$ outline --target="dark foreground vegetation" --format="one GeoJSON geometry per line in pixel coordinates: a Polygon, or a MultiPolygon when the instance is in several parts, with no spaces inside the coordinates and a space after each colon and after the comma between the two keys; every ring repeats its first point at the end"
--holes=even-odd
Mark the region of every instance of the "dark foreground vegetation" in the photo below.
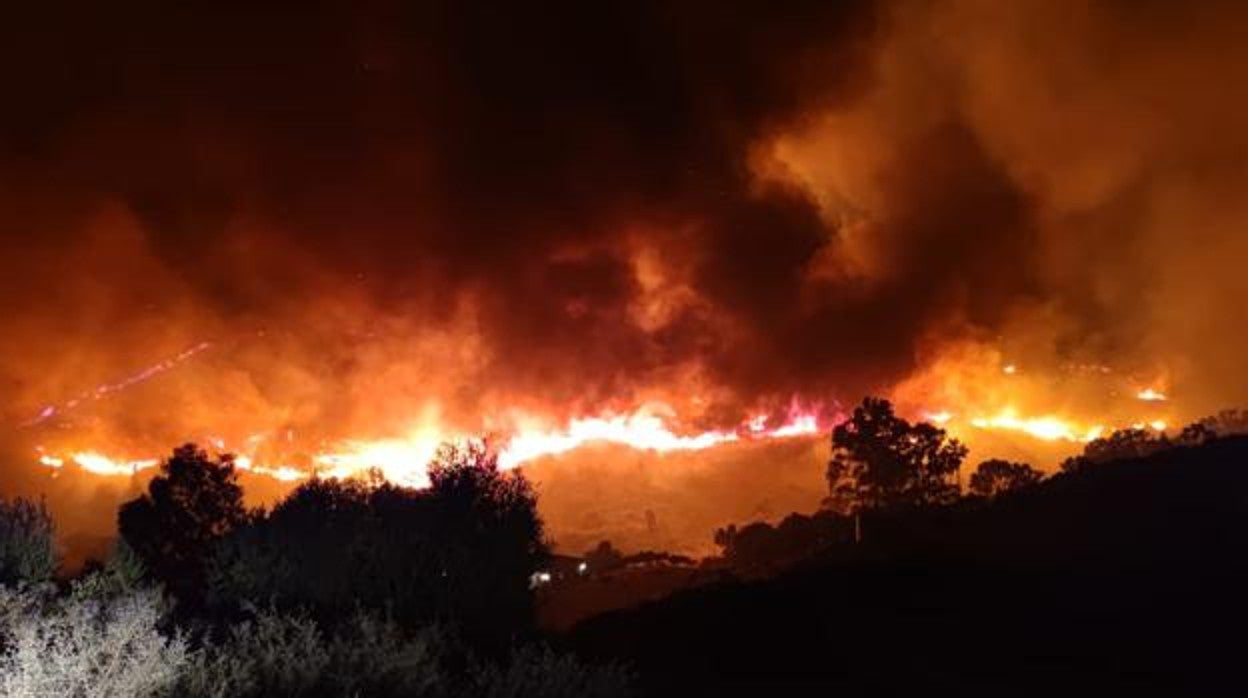
{"type": "Polygon", "coordinates": [[[520,472],[501,473],[491,452],[480,444],[445,447],[429,468],[431,487],[417,491],[381,482],[311,480],[268,511],[245,508],[231,459],[187,446],[175,450],[143,495],[121,507],[116,552],[72,578],[59,577],[52,520],[37,502],[0,500],[0,696],[544,696],[703,695],[753,688],[767,695],[835,690],[844,695],[889,694],[918,689],[1006,695],[1169,688],[1204,695],[1238,679],[1239,633],[1248,617],[1248,441],[1245,414],[1231,411],[1188,427],[1174,438],[1129,429],[1093,442],[1048,479],[1026,464],[986,460],[960,485],[965,449],[935,426],[905,422],[882,400],[869,399],[833,432],[825,507],[778,522],[724,527],[713,534],[723,554],[700,562],[654,550],[624,554],[605,541],[580,557],[551,555],[530,485],[520,472]],[[536,622],[537,601],[568,610],[543,631],[536,622]]]}
{"type": "Polygon", "coordinates": [[[1060,474],[1042,481],[1025,472],[1011,489],[930,506],[864,510],[857,519],[829,511],[719,533],[729,563],[741,572],[735,580],[709,584],[633,610],[610,613],[580,624],[565,640],[584,656],[630,660],[647,695],[678,695],[750,686],[795,692],[829,688],[850,695],[888,695],[917,689],[1002,695],[1101,692],[1167,688],[1209,695],[1240,683],[1240,634],[1248,615],[1248,436],[1201,436],[1171,442],[1138,434],[1112,437],[1087,449],[1095,457],[1071,459],[1060,474]],[[1107,443],[1129,444],[1127,452],[1112,458],[1107,443]]]}
{"type": "Polygon", "coordinates": [[[612,662],[593,667],[552,649],[534,632],[532,578],[549,558],[533,492],[522,474],[499,472],[494,455],[478,443],[444,448],[429,469],[431,487],[417,491],[380,482],[309,481],[269,511],[245,509],[230,457],[215,458],[189,444],[174,451],[144,495],[122,506],[119,516],[121,538],[113,555],[71,580],[57,580],[51,520],[43,507],[19,499],[0,508],[0,696],[208,696],[224,698],[255,696],[627,696],[632,677],[612,662]]]}

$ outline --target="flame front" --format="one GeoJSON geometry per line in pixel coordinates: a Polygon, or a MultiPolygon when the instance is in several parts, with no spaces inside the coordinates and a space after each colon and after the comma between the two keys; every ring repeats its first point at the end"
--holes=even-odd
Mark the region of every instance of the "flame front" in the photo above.
{"type": "MultiPolygon", "coordinates": [[[[741,441],[794,438],[819,433],[821,426],[817,413],[791,408],[788,418],[776,427],[768,426],[769,416],[758,415],[736,430],[710,430],[687,434],[675,432],[667,421],[676,415],[667,405],[649,405],[632,413],[576,418],[562,428],[544,428],[542,420],[525,416],[516,420],[529,426],[515,430],[498,451],[499,466],[510,469],[538,458],[566,453],[591,443],[606,443],[652,452],[695,451],[741,441]]],[[[473,435],[424,425],[403,437],[372,440],[345,440],[310,456],[311,469],[263,459],[254,452],[264,439],[257,435],[246,440],[248,449],[240,449],[234,463],[239,470],[289,483],[315,476],[338,479],[358,477],[376,469],[387,481],[418,487],[427,484],[425,465],[431,461],[441,443],[469,438],[473,435]]],[[[38,448],[40,464],[60,470],[68,460],[91,474],[129,476],[158,464],[158,458],[129,459],[106,456],[96,451],[74,451],[63,457],[38,448]]],[[[219,437],[208,440],[220,452],[230,452],[230,445],[219,437]]]]}
{"type": "MultiPolygon", "coordinates": [[[[253,433],[237,441],[212,435],[204,440],[219,452],[234,452],[238,469],[255,475],[289,483],[310,477],[351,478],[376,470],[389,481],[410,486],[427,485],[425,468],[442,442],[466,439],[483,432],[502,436],[494,439],[501,467],[512,468],[543,457],[569,453],[588,444],[601,443],[654,452],[698,451],[741,442],[807,437],[830,427],[834,420],[823,410],[808,407],[795,396],[782,420],[773,413],[756,413],[733,427],[689,431],[673,425],[682,423],[675,408],[658,399],[628,412],[612,412],[576,417],[561,424],[534,412],[504,411],[483,423],[499,427],[470,431],[445,423],[435,402],[429,405],[411,427],[392,436],[370,439],[348,438],[315,442],[314,447],[299,447],[291,428],[253,433]]],[[[1002,360],[999,351],[970,346],[938,358],[923,372],[892,390],[901,412],[938,425],[974,447],[977,436],[993,432],[1044,442],[1068,450],[1124,426],[1165,431],[1173,416],[1167,381],[1119,378],[1110,367],[1073,365],[1064,378],[1002,360]],[[1072,392],[1090,401],[1098,394],[1120,396],[1117,403],[1089,408],[1070,410],[1072,392]],[[1057,400],[1068,409],[1043,409],[1057,400]]],[[[122,457],[95,443],[79,448],[38,449],[38,461],[48,468],[63,469],[68,463],[95,475],[130,476],[159,464],[150,452],[122,457]]],[[[156,366],[162,370],[176,363],[171,359],[156,366]]],[[[190,351],[176,357],[179,362],[194,354],[190,351]]],[[[143,380],[156,369],[137,374],[143,380]]]]}
{"type": "Polygon", "coordinates": [[[1099,437],[1105,430],[1103,425],[1081,426],[1053,415],[1034,417],[1020,417],[1014,409],[1007,408],[996,414],[988,417],[977,417],[970,420],[971,426],[981,429],[1003,429],[1021,432],[1033,437],[1047,441],[1061,440],[1075,442],[1087,442],[1099,437]]]}

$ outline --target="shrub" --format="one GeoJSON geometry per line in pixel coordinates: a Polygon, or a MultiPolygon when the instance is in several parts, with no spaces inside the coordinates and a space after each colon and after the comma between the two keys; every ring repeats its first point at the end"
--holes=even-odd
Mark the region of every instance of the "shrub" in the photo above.
{"type": "Polygon", "coordinates": [[[142,562],[134,551],[123,541],[118,541],[104,563],[88,563],[88,572],[71,583],[71,593],[81,598],[100,598],[119,595],[143,588],[143,578],[146,571],[142,562]]]}
{"type": "Polygon", "coordinates": [[[430,630],[409,638],[402,635],[395,624],[361,611],[327,638],[313,619],[298,613],[282,614],[272,610],[260,612],[251,620],[232,626],[219,642],[208,642],[182,675],[177,694],[199,698],[241,698],[277,695],[286,696],[323,695],[341,696],[429,696],[445,694],[438,632],[430,630]]]}
{"type": "Polygon", "coordinates": [[[310,618],[265,612],[260,614],[253,620],[240,623],[231,627],[219,643],[208,643],[195,657],[180,681],[178,694],[208,698],[226,698],[275,695],[292,696],[308,693],[321,678],[329,659],[317,626],[310,618]]]}
{"type": "Polygon", "coordinates": [[[533,696],[545,698],[613,698],[631,695],[632,674],[617,664],[598,666],[584,664],[573,655],[556,652],[545,646],[526,646],[515,650],[506,664],[502,666],[492,664],[479,667],[466,694],[486,698],[519,698],[533,696]]]}
{"type": "Polygon", "coordinates": [[[4,650],[0,657],[0,694],[8,696],[50,696],[107,698],[163,695],[172,687],[189,654],[181,636],[166,637],[157,630],[168,608],[159,592],[150,588],[117,595],[71,594],[57,599],[50,585],[36,587],[0,589],[0,629],[4,650]]]}
{"type": "Polygon", "coordinates": [[[15,498],[9,501],[0,499],[0,584],[32,583],[48,581],[60,563],[54,541],[54,526],[50,515],[42,501],[37,504],[22,498],[15,498]]]}

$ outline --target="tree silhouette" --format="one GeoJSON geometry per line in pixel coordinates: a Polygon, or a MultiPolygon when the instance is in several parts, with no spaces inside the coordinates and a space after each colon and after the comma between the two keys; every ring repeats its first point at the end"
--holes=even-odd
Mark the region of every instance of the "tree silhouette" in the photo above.
{"type": "Polygon", "coordinates": [[[990,459],[980,463],[969,481],[969,490],[977,496],[991,497],[1032,485],[1040,481],[1043,476],[1041,472],[1024,463],[1009,462],[1001,459],[990,459]]]}
{"type": "Polygon", "coordinates": [[[439,540],[438,551],[447,594],[445,604],[468,631],[483,638],[498,634],[496,629],[527,628],[533,624],[533,598],[529,585],[530,577],[546,563],[549,554],[533,488],[521,471],[502,472],[498,467],[497,454],[482,441],[443,445],[427,469],[439,540]]]}
{"type": "Polygon", "coordinates": [[[850,518],[828,510],[821,510],[810,516],[793,512],[775,526],[764,522],[755,522],[739,527],[732,525],[715,530],[714,542],[721,547],[724,560],[739,571],[749,573],[774,571],[816,554],[835,545],[848,543],[852,538],[852,522],[850,518]]]}
{"type": "Polygon", "coordinates": [[[1095,439],[1086,444],[1082,454],[1065,459],[1059,466],[1064,473],[1073,473],[1092,465],[1118,460],[1143,457],[1172,445],[1164,434],[1159,435],[1151,430],[1140,428],[1130,428],[1113,431],[1109,436],[1095,439]]]}
{"type": "Polygon", "coordinates": [[[957,484],[951,480],[968,451],[959,441],[947,437],[945,431],[927,423],[912,424],[894,414],[892,405],[886,399],[867,397],[849,419],[834,428],[832,436],[833,456],[826,469],[830,495],[824,504],[830,508],[856,511],[946,504],[955,500],[959,494],[957,484]]]}
{"type": "Polygon", "coordinates": [[[149,484],[147,493],[122,505],[118,516],[120,536],[140,558],[151,575],[165,584],[178,599],[185,603],[197,603],[203,594],[204,564],[215,542],[248,519],[232,456],[223,455],[214,460],[203,450],[190,443],[174,449],[172,456],[162,463],[160,473],[149,484]]]}
{"type": "Polygon", "coordinates": [[[1203,420],[1186,425],[1180,432],[1177,438],[1177,443],[1187,446],[1196,446],[1215,439],[1218,437],[1216,430],[1212,424],[1203,420]]]}
{"type": "Polygon", "coordinates": [[[533,490],[521,473],[499,471],[495,454],[477,442],[442,448],[428,469],[431,487],[421,490],[375,481],[312,480],[302,484],[270,511],[220,541],[209,567],[212,603],[224,606],[273,603],[282,608],[303,608],[332,623],[348,617],[359,608],[384,611],[404,627],[413,628],[438,620],[459,627],[472,642],[503,647],[533,623],[533,599],[528,580],[545,562],[547,551],[533,490]]]}

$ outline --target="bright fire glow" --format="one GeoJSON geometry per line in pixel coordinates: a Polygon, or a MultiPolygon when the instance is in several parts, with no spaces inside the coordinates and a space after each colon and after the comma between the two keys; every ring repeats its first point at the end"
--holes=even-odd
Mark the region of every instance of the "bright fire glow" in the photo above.
{"type": "Polygon", "coordinates": [[[348,442],[342,451],[319,454],[313,457],[319,475],[331,478],[344,478],[358,475],[375,468],[389,481],[408,486],[420,486],[426,484],[424,467],[433,457],[442,439],[435,434],[421,433],[405,439],[348,442]]]}
{"type": "MultiPolygon", "coordinates": [[[[235,464],[237,469],[268,476],[281,481],[294,481],[302,479],[307,476],[303,471],[287,465],[267,466],[254,464],[251,457],[243,455],[236,457],[235,464]]],[[[224,444],[218,448],[224,448],[224,444]]]]}
{"type": "Polygon", "coordinates": [[[953,417],[952,413],[946,410],[936,411],[923,414],[924,419],[938,425],[942,425],[948,423],[953,417]]]}
{"type": "Polygon", "coordinates": [[[1167,401],[1167,396],[1163,393],[1150,387],[1140,390],[1136,395],[1137,399],[1144,401],[1167,401]]]}
{"type": "MultiPolygon", "coordinates": [[[[160,462],[156,459],[138,459],[132,460],[114,459],[97,452],[89,451],[71,453],[68,459],[85,471],[99,475],[132,475],[140,471],[156,466],[160,462]]],[[[59,468],[63,466],[66,459],[44,454],[38,459],[41,463],[50,467],[59,468]]]]}
{"type": "MultiPolygon", "coordinates": [[[[648,451],[663,452],[699,450],[743,440],[782,439],[816,434],[822,429],[816,413],[792,408],[787,420],[772,429],[766,415],[754,417],[737,430],[712,430],[689,434],[677,433],[670,428],[664,415],[675,415],[665,405],[656,405],[628,414],[572,419],[565,428],[544,428],[538,420],[523,418],[518,421],[529,426],[515,430],[498,451],[500,467],[511,468],[540,457],[565,453],[590,443],[610,443],[648,451]]],[[[234,459],[239,470],[284,481],[295,481],[315,475],[330,478],[358,477],[376,468],[386,480],[413,487],[428,484],[424,466],[432,460],[440,443],[465,438],[469,435],[423,426],[405,437],[376,440],[353,440],[342,442],[311,456],[312,470],[300,469],[287,464],[264,463],[251,453],[264,440],[256,436],[249,437],[243,453],[234,459]]],[[[128,475],[158,465],[158,459],[130,460],[111,459],[95,451],[74,452],[66,458],[39,451],[39,462],[48,467],[61,468],[68,459],[88,472],[103,475],[128,475]]],[[[220,452],[229,451],[228,444],[218,436],[207,441],[220,452]]]]}
{"type": "Polygon", "coordinates": [[[1154,420],[1150,422],[1136,422],[1131,425],[1131,429],[1142,430],[1148,428],[1158,432],[1165,431],[1167,424],[1164,420],[1154,420]]]}
{"type": "Polygon", "coordinates": [[[698,450],[728,442],[736,441],[739,437],[735,432],[709,431],[693,435],[678,435],[669,430],[661,417],[643,412],[631,415],[602,418],[574,419],[566,430],[550,432],[533,431],[517,434],[499,454],[500,466],[509,467],[542,456],[564,453],[590,442],[612,443],[629,446],[641,450],[665,451],[698,450]]]}
{"type": "Polygon", "coordinates": [[[1056,416],[1020,417],[1015,410],[1008,408],[990,417],[973,418],[970,422],[972,426],[982,429],[1004,429],[1022,432],[1039,439],[1050,441],[1062,440],[1076,442],[1085,442],[1093,440],[1102,434],[1105,428],[1100,425],[1081,427],[1056,416]]]}

